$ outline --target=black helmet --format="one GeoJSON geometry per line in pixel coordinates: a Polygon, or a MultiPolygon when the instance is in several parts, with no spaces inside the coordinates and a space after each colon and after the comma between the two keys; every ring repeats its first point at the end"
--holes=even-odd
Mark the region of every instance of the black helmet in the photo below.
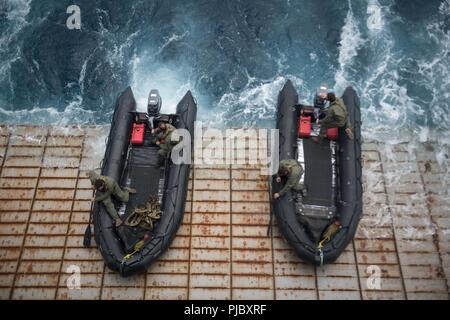
{"type": "Polygon", "coordinates": [[[162,102],[162,100],[159,94],[159,91],[155,89],[152,89],[149,94],[147,112],[149,116],[155,116],[159,114],[161,108],[162,102]]]}

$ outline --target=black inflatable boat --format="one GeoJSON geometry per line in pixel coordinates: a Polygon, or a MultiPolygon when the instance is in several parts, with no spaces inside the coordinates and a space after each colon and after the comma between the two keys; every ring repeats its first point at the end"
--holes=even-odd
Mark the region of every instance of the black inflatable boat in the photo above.
{"type": "Polygon", "coordinates": [[[160,216],[151,230],[136,226],[122,225],[116,228],[112,219],[105,210],[103,204],[95,204],[92,211],[96,243],[101,252],[106,263],[109,268],[119,272],[123,276],[144,272],[154,260],[160,256],[168,247],[172,241],[182,221],[187,193],[190,168],[189,164],[174,164],[168,156],[163,167],[159,167],[157,154],[159,147],[155,144],[154,134],[152,130],[156,123],[162,121],[172,124],[175,128],[188,130],[193,140],[194,125],[197,109],[196,102],[189,90],[176,107],[176,114],[166,115],[160,114],[161,99],[157,90],[151,90],[149,97],[148,113],[136,113],[136,103],[131,88],[127,88],[117,100],[102,166],[101,174],[111,177],[120,182],[120,186],[127,186],[137,190],[137,194],[130,194],[129,202],[125,205],[117,203],[117,208],[122,220],[126,220],[136,207],[144,207],[150,197],[154,197],[159,202],[160,216]]]}
{"type": "MultiPolygon", "coordinates": [[[[362,202],[361,132],[361,121],[358,95],[351,86],[345,90],[342,98],[347,108],[353,129],[354,139],[350,140],[343,129],[334,129],[336,135],[327,139],[313,141],[314,135],[318,135],[319,125],[310,122],[306,128],[310,133],[304,134],[302,126],[304,115],[311,111],[311,107],[298,105],[298,95],[292,83],[288,81],[279,94],[277,106],[277,129],[279,129],[279,160],[296,159],[303,167],[305,172],[301,179],[307,189],[307,193],[305,197],[300,196],[291,190],[284,196],[276,200],[272,200],[272,207],[282,234],[293,247],[301,259],[320,265],[335,261],[353,238],[363,211],[362,202]],[[331,237],[326,237],[325,233],[333,223],[337,226],[331,237]]],[[[278,192],[283,185],[283,181],[279,183],[272,179],[272,193],[278,192]]]]}

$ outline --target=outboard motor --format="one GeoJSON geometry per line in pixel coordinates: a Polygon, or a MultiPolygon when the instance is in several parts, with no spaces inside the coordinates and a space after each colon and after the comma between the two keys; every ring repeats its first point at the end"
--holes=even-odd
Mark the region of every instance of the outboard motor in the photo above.
{"type": "Polygon", "coordinates": [[[161,96],[159,95],[159,91],[155,89],[152,89],[149,94],[148,100],[147,113],[148,124],[150,128],[150,129],[154,129],[154,120],[159,114],[161,108],[162,102],[161,96]]]}
{"type": "Polygon", "coordinates": [[[149,94],[147,112],[149,117],[154,117],[158,115],[160,111],[162,103],[162,100],[158,90],[154,89],[152,89],[149,94]]]}

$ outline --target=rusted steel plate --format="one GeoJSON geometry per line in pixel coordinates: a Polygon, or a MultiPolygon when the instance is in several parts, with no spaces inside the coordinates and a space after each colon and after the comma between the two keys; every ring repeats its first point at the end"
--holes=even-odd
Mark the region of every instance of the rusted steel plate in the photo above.
{"type": "Polygon", "coordinates": [[[103,287],[101,291],[101,299],[104,300],[140,300],[144,299],[144,288],[137,288],[131,287],[127,288],[117,287],[103,287]]]}
{"type": "Polygon", "coordinates": [[[190,288],[189,293],[189,299],[196,300],[229,300],[230,298],[230,289],[226,288],[190,288]]]}
{"type": "Polygon", "coordinates": [[[7,158],[8,157],[41,157],[43,154],[44,150],[43,146],[29,146],[25,148],[21,146],[12,146],[8,148],[7,158]]]}
{"type": "Polygon", "coordinates": [[[78,147],[80,148],[83,144],[84,136],[49,136],[48,138],[47,145],[49,148],[56,147],[66,147],[64,148],[71,147],[78,147]]]}
{"type": "Polygon", "coordinates": [[[2,177],[19,178],[19,179],[31,177],[37,177],[39,173],[40,168],[10,168],[4,167],[2,171],[2,177]]]}
{"type": "Polygon", "coordinates": [[[227,169],[222,170],[212,169],[206,169],[196,168],[195,172],[195,176],[196,182],[200,182],[200,180],[217,180],[215,179],[229,181],[230,175],[230,171],[227,169]]]}
{"type": "Polygon", "coordinates": [[[71,125],[67,126],[54,126],[50,127],[49,131],[49,135],[52,136],[66,136],[75,137],[82,136],[86,135],[84,126],[74,125],[71,125]]]}
{"type": "Polygon", "coordinates": [[[96,300],[100,299],[100,294],[101,290],[100,287],[96,287],[84,288],[79,290],[75,289],[68,289],[64,287],[60,288],[59,288],[56,295],[56,299],[61,300],[96,300]]]}
{"type": "Polygon", "coordinates": [[[79,156],[67,157],[59,157],[47,155],[44,156],[43,165],[45,167],[55,167],[60,168],[65,167],[74,168],[79,167],[80,163],[80,161],[79,156]]]}
{"type": "Polygon", "coordinates": [[[321,290],[319,293],[319,299],[322,300],[337,300],[335,299],[344,300],[359,300],[360,298],[360,292],[356,290],[343,290],[335,291],[321,290]]]}
{"type": "Polygon", "coordinates": [[[37,181],[37,178],[30,178],[26,177],[26,178],[13,177],[7,176],[9,177],[4,177],[0,178],[0,188],[3,189],[34,189],[35,186],[37,181]]]}
{"type": "MultiPolygon", "coordinates": [[[[422,167],[416,160],[416,154],[410,152],[403,165],[412,171],[417,172],[422,172],[418,175],[421,180],[417,183],[417,175],[412,179],[405,179],[401,182],[405,182],[415,180],[416,183],[405,184],[403,187],[399,182],[403,179],[396,179],[391,176],[386,179],[387,185],[387,191],[394,189],[398,193],[389,197],[390,204],[393,204],[392,211],[396,213],[393,217],[394,228],[397,238],[398,257],[401,267],[403,279],[403,285],[408,299],[413,299],[418,296],[415,294],[429,293],[446,292],[448,298],[448,284],[445,279],[440,279],[430,276],[432,270],[436,268],[443,270],[444,261],[435,240],[436,232],[435,228],[440,226],[432,222],[432,214],[425,197],[426,185],[423,173],[425,166],[422,167]],[[426,275],[413,269],[417,267],[430,269],[430,273],[426,275]],[[403,189],[405,194],[400,194],[399,189],[403,189]],[[413,169],[416,165],[417,169],[413,169]]],[[[431,160],[429,155],[421,159],[423,160],[431,160]]]]}
{"type": "Polygon", "coordinates": [[[26,211],[30,210],[32,204],[32,200],[9,200],[7,201],[0,201],[0,211],[26,211]]]}
{"type": "Polygon", "coordinates": [[[24,248],[22,254],[22,260],[26,260],[30,261],[35,260],[61,260],[63,252],[63,248],[43,248],[37,247],[39,248],[24,248]]]}
{"type": "Polygon", "coordinates": [[[230,270],[230,194],[229,168],[214,169],[195,166],[192,176],[194,177],[193,192],[191,238],[188,298],[193,299],[229,299],[231,279],[230,270]],[[197,200],[207,193],[205,202],[197,200]],[[214,265],[218,268],[210,268],[214,265]]]}
{"type": "Polygon", "coordinates": [[[98,167],[103,156],[108,127],[20,127],[0,127],[0,155],[6,155],[0,178],[0,299],[10,299],[292,299],[448,299],[448,289],[450,233],[448,186],[445,182],[450,172],[437,162],[433,153],[404,144],[388,147],[370,141],[363,144],[365,192],[364,196],[365,214],[355,239],[334,264],[318,268],[302,262],[281,236],[275,225],[272,238],[266,236],[269,213],[267,176],[261,175],[261,164],[246,164],[243,160],[248,157],[248,150],[257,151],[257,146],[246,147],[235,146],[241,164],[215,165],[196,164],[192,173],[183,223],[170,249],[143,275],[123,280],[105,267],[100,254],[95,247],[87,249],[82,247],[82,237],[90,212],[91,187],[86,171],[98,167]],[[67,271],[70,266],[80,267],[82,289],[68,289],[66,285],[70,275],[67,271]],[[381,275],[380,288],[369,287],[373,266],[378,267],[381,275]]]}
{"type": "Polygon", "coordinates": [[[4,201],[14,199],[30,199],[32,198],[34,194],[34,190],[32,189],[0,189],[0,201],[4,201]]]}
{"type": "Polygon", "coordinates": [[[256,229],[267,230],[268,220],[269,215],[266,206],[250,206],[257,201],[263,201],[267,199],[267,190],[266,179],[257,178],[254,174],[255,170],[240,170],[241,174],[236,174],[233,166],[232,175],[232,192],[231,196],[232,202],[231,210],[232,214],[232,262],[233,286],[232,297],[235,299],[271,299],[275,298],[275,292],[273,260],[271,239],[256,229]]]}
{"type": "Polygon", "coordinates": [[[396,292],[376,290],[372,290],[370,291],[364,291],[362,292],[362,296],[364,300],[403,300],[405,299],[405,295],[401,292],[396,292]]]}
{"type": "Polygon", "coordinates": [[[13,131],[10,136],[9,139],[9,146],[12,147],[17,147],[26,148],[36,146],[42,146],[46,144],[46,140],[47,130],[40,131],[40,135],[35,135],[31,134],[27,135],[22,135],[19,133],[13,131]]]}
{"type": "Polygon", "coordinates": [[[273,290],[269,289],[244,288],[242,289],[233,289],[233,299],[240,300],[270,300],[274,299],[274,294],[273,290]]]}
{"type": "Polygon", "coordinates": [[[13,292],[12,299],[16,300],[22,300],[20,299],[29,300],[47,300],[54,299],[56,291],[56,288],[42,288],[26,287],[24,288],[14,288],[13,292]]]}
{"type": "Polygon", "coordinates": [[[275,292],[276,296],[276,299],[283,300],[317,300],[318,298],[317,291],[314,289],[308,289],[310,290],[304,289],[300,290],[292,289],[282,289],[278,288],[275,292]]]}
{"type": "Polygon", "coordinates": [[[33,157],[23,156],[10,156],[12,157],[7,156],[5,160],[4,165],[6,167],[40,167],[41,165],[41,157],[37,157],[31,156],[33,157]]]}
{"type": "Polygon", "coordinates": [[[18,271],[19,273],[28,274],[32,274],[37,273],[39,274],[58,273],[61,265],[60,261],[22,261],[21,265],[19,266],[18,271]]]}

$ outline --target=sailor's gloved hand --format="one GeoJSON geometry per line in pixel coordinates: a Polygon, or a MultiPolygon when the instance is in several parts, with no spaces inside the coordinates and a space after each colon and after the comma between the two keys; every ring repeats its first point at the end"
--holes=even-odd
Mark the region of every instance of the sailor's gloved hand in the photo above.
{"type": "Polygon", "coordinates": [[[280,197],[279,193],[275,193],[273,196],[274,199],[278,199],[280,197]]]}
{"type": "Polygon", "coordinates": [[[171,136],[171,142],[172,144],[176,144],[180,142],[181,141],[181,137],[179,133],[176,131],[174,131],[171,136]]]}
{"type": "Polygon", "coordinates": [[[127,187],[125,187],[124,190],[129,192],[131,194],[136,194],[137,192],[137,190],[133,188],[127,187]]]}
{"type": "Polygon", "coordinates": [[[354,136],[352,130],[350,128],[346,128],[345,131],[349,139],[352,140],[354,139],[354,136]]]}
{"type": "Polygon", "coordinates": [[[160,145],[160,142],[158,141],[156,141],[156,145],[160,145]]]}
{"type": "Polygon", "coordinates": [[[88,179],[89,177],[90,179],[97,176],[97,173],[93,170],[91,170],[87,172],[88,179]]]}

